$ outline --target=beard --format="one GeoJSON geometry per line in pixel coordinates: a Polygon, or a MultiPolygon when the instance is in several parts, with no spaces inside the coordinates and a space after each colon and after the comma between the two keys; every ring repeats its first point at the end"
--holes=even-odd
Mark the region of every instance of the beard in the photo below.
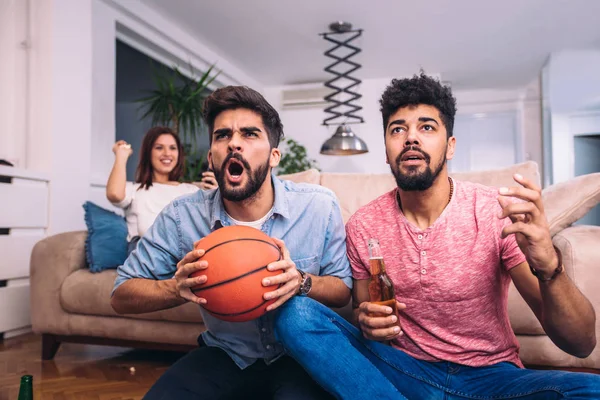
{"type": "Polygon", "coordinates": [[[220,191],[223,198],[230,201],[238,202],[246,200],[255,196],[267,177],[269,170],[269,158],[265,163],[260,165],[254,171],[247,161],[238,153],[229,153],[219,168],[213,168],[216,180],[220,191]],[[228,187],[225,178],[227,162],[233,158],[242,163],[247,174],[247,180],[245,184],[238,186],[228,187]]]}
{"type": "Polygon", "coordinates": [[[444,152],[439,163],[433,171],[431,167],[431,156],[413,145],[404,149],[397,157],[394,164],[390,164],[391,171],[395,178],[398,187],[404,191],[423,191],[429,189],[433,184],[442,170],[446,162],[446,153],[444,152]],[[415,151],[420,153],[424,158],[426,165],[425,170],[420,172],[419,171],[420,166],[410,166],[407,173],[403,172],[400,167],[401,159],[407,151],[415,151]]]}

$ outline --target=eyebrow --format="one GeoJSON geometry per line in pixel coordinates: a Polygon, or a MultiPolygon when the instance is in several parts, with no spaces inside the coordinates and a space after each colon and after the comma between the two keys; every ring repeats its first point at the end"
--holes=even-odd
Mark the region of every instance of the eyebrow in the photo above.
{"type": "Polygon", "coordinates": [[[256,132],[261,132],[263,131],[259,128],[254,126],[249,126],[251,127],[242,127],[240,130],[245,133],[256,132]]]}
{"type": "MultiPolygon", "coordinates": [[[[243,127],[239,129],[244,133],[257,132],[261,132],[263,131],[259,128],[254,126],[251,126],[247,127],[243,127]]],[[[229,134],[233,131],[229,128],[220,128],[222,129],[218,129],[213,132],[213,136],[216,135],[225,134],[229,134]]]]}
{"type": "MultiPolygon", "coordinates": [[[[433,122],[437,125],[439,126],[439,122],[436,119],[428,117],[420,117],[417,119],[421,122],[433,122]]],[[[402,119],[398,119],[398,120],[391,121],[388,125],[388,129],[393,125],[401,125],[406,123],[406,120],[402,119]]]]}

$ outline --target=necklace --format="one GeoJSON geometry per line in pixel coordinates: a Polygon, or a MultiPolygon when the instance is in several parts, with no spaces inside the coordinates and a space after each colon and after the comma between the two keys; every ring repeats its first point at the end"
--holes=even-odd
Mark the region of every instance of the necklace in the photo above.
{"type": "MultiPolygon", "coordinates": [[[[448,179],[450,185],[450,189],[448,201],[447,205],[448,204],[449,204],[452,198],[454,189],[453,181],[449,176],[448,179]]],[[[401,192],[398,190],[396,195],[397,199],[398,205],[401,211],[402,211],[402,206],[400,197],[399,193],[401,192]]]]}

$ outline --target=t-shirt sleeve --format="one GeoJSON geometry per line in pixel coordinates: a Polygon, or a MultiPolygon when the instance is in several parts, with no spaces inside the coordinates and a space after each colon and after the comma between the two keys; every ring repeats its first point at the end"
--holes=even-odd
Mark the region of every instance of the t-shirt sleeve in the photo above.
{"type": "Polygon", "coordinates": [[[117,277],[114,285],[113,292],[122,284],[129,279],[134,278],[141,278],[157,280],[163,280],[172,278],[177,268],[177,264],[183,256],[179,240],[176,211],[175,207],[171,204],[161,211],[157,217],[155,222],[150,228],[145,235],[141,237],[135,249],[126,260],[123,265],[117,268],[117,277]]]}
{"type": "Polygon", "coordinates": [[[125,197],[122,201],[118,202],[110,202],[115,206],[124,209],[129,207],[131,204],[133,200],[135,191],[134,183],[132,182],[126,182],[126,190],[125,197]]]}
{"type": "Polygon", "coordinates": [[[332,201],[332,207],[328,224],[321,263],[320,275],[328,275],[338,277],[345,283],[348,288],[352,289],[352,275],[346,253],[346,240],[343,220],[341,215],[341,211],[337,200],[332,201]]]}
{"type": "Polygon", "coordinates": [[[353,278],[357,280],[362,280],[370,278],[370,271],[368,263],[367,235],[363,232],[362,228],[355,219],[351,219],[346,225],[347,249],[347,253],[352,271],[353,278]]]}
{"type": "Polygon", "coordinates": [[[194,193],[201,189],[197,186],[193,184],[187,184],[188,188],[188,193],[192,194],[193,193],[194,193]]]}

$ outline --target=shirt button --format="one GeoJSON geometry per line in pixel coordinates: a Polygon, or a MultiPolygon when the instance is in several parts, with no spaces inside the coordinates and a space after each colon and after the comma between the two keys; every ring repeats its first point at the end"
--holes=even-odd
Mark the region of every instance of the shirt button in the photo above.
{"type": "Polygon", "coordinates": [[[427,272],[426,269],[422,269],[421,272],[424,276],[427,272]]]}
{"type": "Polygon", "coordinates": [[[266,348],[268,350],[270,350],[272,346],[271,345],[267,345],[266,348]]]}
{"type": "Polygon", "coordinates": [[[425,256],[426,255],[426,251],[422,251],[421,254],[421,255],[425,256]]]}
{"type": "Polygon", "coordinates": [[[423,239],[423,235],[418,235],[418,239],[423,239]]]}
{"type": "Polygon", "coordinates": [[[262,328],[261,330],[263,333],[267,331],[267,329],[266,328],[262,328]]]}

